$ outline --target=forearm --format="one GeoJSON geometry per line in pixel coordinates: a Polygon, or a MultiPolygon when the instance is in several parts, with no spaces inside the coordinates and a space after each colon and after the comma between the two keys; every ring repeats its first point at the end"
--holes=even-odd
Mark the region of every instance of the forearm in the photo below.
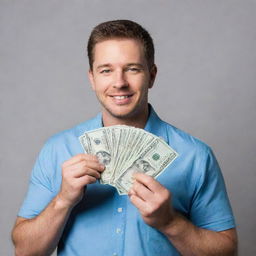
{"type": "Polygon", "coordinates": [[[199,228],[192,224],[191,222],[181,215],[177,213],[175,216],[174,221],[172,221],[170,225],[161,230],[168,238],[171,242],[182,255],[185,256],[203,255],[208,256],[214,255],[225,256],[235,256],[237,251],[237,243],[236,238],[234,239],[224,233],[226,232],[216,232],[204,229],[199,228]]]}
{"type": "Polygon", "coordinates": [[[57,196],[51,202],[40,215],[32,219],[29,219],[22,221],[15,226],[13,231],[12,236],[16,251],[16,255],[20,256],[31,255],[49,255],[53,252],[56,247],[61,236],[67,220],[70,214],[71,208],[66,206],[57,196]]]}

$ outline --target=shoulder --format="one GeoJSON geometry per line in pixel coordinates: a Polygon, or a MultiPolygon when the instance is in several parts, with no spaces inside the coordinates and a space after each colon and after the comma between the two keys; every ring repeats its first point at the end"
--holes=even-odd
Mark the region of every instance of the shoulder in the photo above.
{"type": "Polygon", "coordinates": [[[55,134],[49,138],[46,142],[46,145],[50,146],[54,145],[59,146],[57,145],[67,144],[71,144],[75,141],[77,142],[79,137],[85,132],[91,130],[98,128],[98,127],[100,123],[100,115],[97,115],[97,116],[84,122],[77,125],[71,128],[67,129],[55,134]]]}
{"type": "Polygon", "coordinates": [[[200,154],[205,153],[209,153],[211,150],[209,146],[204,142],[201,140],[182,130],[164,121],[162,121],[164,126],[165,126],[167,139],[169,144],[174,147],[178,150],[187,152],[188,151],[192,152],[196,152],[200,154]]]}
{"type": "Polygon", "coordinates": [[[213,152],[209,146],[201,140],[182,130],[164,121],[164,126],[166,131],[167,143],[178,153],[178,157],[175,161],[173,165],[173,169],[181,170],[180,175],[184,177],[191,186],[195,188],[198,184],[200,182],[211,172],[216,175],[220,172],[218,164],[213,152]]]}
{"type": "Polygon", "coordinates": [[[84,152],[79,140],[79,137],[86,131],[96,129],[101,121],[101,117],[97,116],[96,117],[84,122],[77,125],[69,129],[64,130],[50,137],[45,143],[41,150],[39,155],[39,159],[45,159],[55,165],[63,162],[73,156],[84,152]]]}

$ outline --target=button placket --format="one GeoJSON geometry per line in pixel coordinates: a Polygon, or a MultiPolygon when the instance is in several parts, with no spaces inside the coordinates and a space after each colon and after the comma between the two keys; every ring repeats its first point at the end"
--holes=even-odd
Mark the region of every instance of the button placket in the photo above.
{"type": "Polygon", "coordinates": [[[113,231],[113,238],[116,244],[117,245],[113,248],[112,255],[115,256],[121,256],[124,248],[124,236],[126,221],[126,211],[125,211],[127,200],[125,197],[120,197],[119,195],[115,204],[114,214],[115,218],[115,224],[113,231]]]}
{"type": "Polygon", "coordinates": [[[116,231],[117,234],[121,233],[122,230],[119,228],[117,228],[116,231]]]}

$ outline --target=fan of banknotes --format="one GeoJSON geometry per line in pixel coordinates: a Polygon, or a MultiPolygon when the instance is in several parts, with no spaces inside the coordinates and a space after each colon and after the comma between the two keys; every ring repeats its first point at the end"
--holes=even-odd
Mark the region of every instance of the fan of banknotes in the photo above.
{"type": "Polygon", "coordinates": [[[167,166],[173,162],[177,158],[178,154],[162,139],[142,129],[123,125],[117,125],[97,129],[86,132],[78,138],[85,152],[86,153],[96,155],[101,163],[105,165],[105,169],[101,176],[100,182],[103,184],[108,184],[114,186],[120,195],[126,195],[132,186],[134,172],[142,172],[155,178],[161,174],[167,166]]]}

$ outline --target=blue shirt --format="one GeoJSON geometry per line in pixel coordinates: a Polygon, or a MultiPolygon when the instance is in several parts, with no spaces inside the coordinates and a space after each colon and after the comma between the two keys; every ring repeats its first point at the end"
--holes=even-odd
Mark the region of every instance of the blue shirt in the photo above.
{"type": "MultiPolygon", "coordinates": [[[[58,255],[66,255],[71,256],[75,255],[104,256],[110,255],[123,256],[155,256],[180,255],[167,238],[159,231],[145,224],[138,211],[132,204],[127,196],[119,196],[116,190],[111,186],[102,184],[98,183],[88,185],[84,198],[73,210],[67,223],[58,246],[58,255]]],[[[157,179],[161,184],[171,191],[173,206],[197,226],[203,228],[216,231],[220,231],[236,227],[227,195],[223,178],[217,162],[210,148],[202,142],[165,122],[160,119],[151,107],[145,130],[159,136],[167,142],[172,148],[178,152],[179,156],[157,179]]],[[[32,172],[27,195],[18,215],[24,218],[32,218],[38,215],[56,195],[60,189],[61,183],[61,164],[75,155],[84,152],[77,137],[87,131],[102,127],[102,117],[100,113],[94,118],[71,129],[58,134],[49,139],[41,151],[32,172]]]]}

